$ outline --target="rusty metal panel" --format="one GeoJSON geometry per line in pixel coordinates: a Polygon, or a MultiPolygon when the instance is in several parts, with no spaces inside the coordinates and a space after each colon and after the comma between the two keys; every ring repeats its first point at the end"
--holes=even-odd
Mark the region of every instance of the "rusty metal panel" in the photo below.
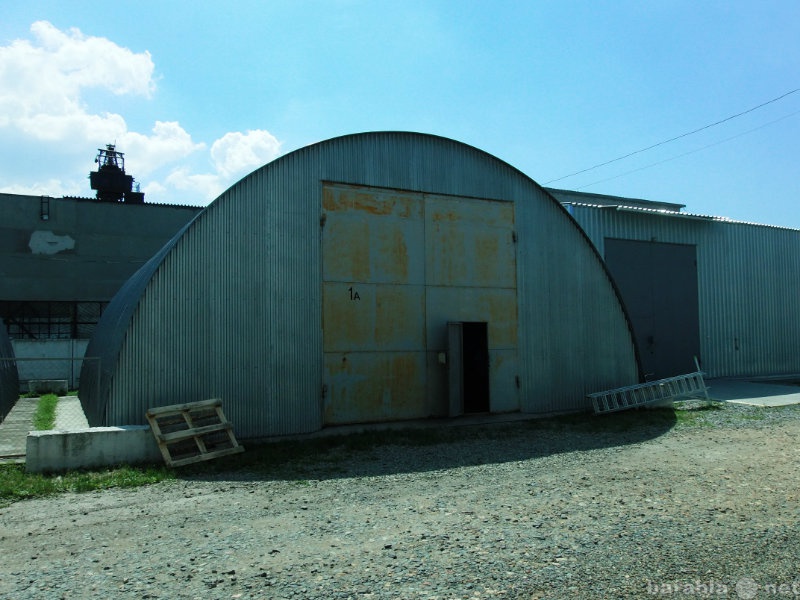
{"type": "MultiPolygon", "coordinates": [[[[323,347],[325,354],[325,380],[330,394],[326,401],[325,423],[338,423],[351,418],[348,406],[373,402],[387,395],[392,378],[383,380],[389,355],[408,352],[446,352],[447,321],[488,321],[490,351],[505,349],[503,381],[490,369],[490,382],[500,393],[512,395],[497,402],[507,410],[518,409],[516,349],[518,336],[513,203],[451,197],[328,183],[323,190],[323,347]],[[373,365],[374,382],[342,385],[341,365],[329,353],[358,352],[359,365],[373,365]],[[355,394],[371,393],[371,401],[355,394]]],[[[417,415],[439,414],[446,399],[440,395],[445,366],[425,359],[413,373],[418,379],[408,382],[409,390],[423,391],[415,399],[417,415]]],[[[384,418],[402,418],[386,412],[392,404],[383,404],[384,418]]],[[[408,414],[410,398],[400,404],[402,414],[408,414]]]]}
{"type": "Polygon", "coordinates": [[[429,416],[425,402],[425,384],[426,358],[424,352],[367,352],[345,353],[331,352],[325,353],[324,364],[327,385],[324,407],[324,419],[326,424],[336,424],[421,418],[429,416]]]}
{"type": "Polygon", "coordinates": [[[428,349],[440,351],[446,349],[446,326],[449,321],[473,322],[482,321],[488,322],[489,349],[516,349],[518,337],[517,298],[515,289],[506,289],[467,287],[441,287],[427,286],[426,291],[427,341],[428,349]]]}
{"type": "Polygon", "coordinates": [[[328,425],[368,420],[388,420],[428,416],[425,400],[426,363],[425,358],[425,325],[422,196],[398,191],[329,184],[323,187],[324,220],[322,237],[323,275],[323,342],[325,387],[324,420],[328,425]]]}
{"type": "Polygon", "coordinates": [[[323,281],[367,281],[375,283],[424,284],[424,223],[422,219],[422,195],[379,189],[367,189],[357,186],[327,184],[323,189],[323,281]]]}
{"type": "MultiPolygon", "coordinates": [[[[444,351],[448,346],[447,322],[487,322],[490,361],[489,380],[492,411],[519,410],[517,343],[519,332],[517,298],[517,269],[513,203],[465,198],[453,198],[431,195],[425,201],[426,235],[426,283],[427,346],[429,350],[444,351]],[[502,363],[497,360],[498,349],[504,350],[502,363]]],[[[452,355],[447,369],[454,370],[452,355]]]]}
{"type": "Polygon", "coordinates": [[[323,286],[323,347],[325,352],[408,351],[425,349],[425,318],[424,287],[386,284],[325,282],[323,286]]]}
{"type": "Polygon", "coordinates": [[[499,288],[516,288],[516,267],[514,237],[514,203],[460,198],[456,199],[438,196],[426,196],[425,206],[426,228],[426,283],[430,285],[499,288]]]}

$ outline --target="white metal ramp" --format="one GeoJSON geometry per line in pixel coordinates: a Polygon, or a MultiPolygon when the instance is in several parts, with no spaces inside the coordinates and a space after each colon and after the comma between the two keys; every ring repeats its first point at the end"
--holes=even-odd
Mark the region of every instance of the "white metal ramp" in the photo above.
{"type": "Polygon", "coordinates": [[[703,379],[703,373],[698,370],[697,372],[672,377],[650,382],[589,394],[587,396],[592,402],[595,414],[599,414],[620,411],[685,397],[693,397],[702,396],[709,402],[708,390],[703,379]]]}

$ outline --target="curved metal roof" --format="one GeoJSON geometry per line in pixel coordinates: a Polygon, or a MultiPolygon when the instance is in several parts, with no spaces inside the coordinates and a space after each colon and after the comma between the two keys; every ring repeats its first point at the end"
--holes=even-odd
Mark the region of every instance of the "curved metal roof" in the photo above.
{"type": "Polygon", "coordinates": [[[201,212],[123,287],[106,310],[86,353],[102,360],[86,362],[81,378],[92,382],[99,375],[101,385],[80,394],[90,425],[143,424],[146,408],[222,396],[226,412],[242,438],[307,432],[321,428],[322,348],[320,219],[322,215],[322,188],[329,182],[440,195],[444,198],[506,201],[515,204],[517,294],[521,411],[552,412],[583,409],[587,392],[632,382],[639,377],[636,350],[625,311],[599,255],[569,213],[539,185],[506,162],[466,144],[438,136],[400,132],[376,132],[344,136],[311,145],[276,159],[242,179],[201,212]]]}

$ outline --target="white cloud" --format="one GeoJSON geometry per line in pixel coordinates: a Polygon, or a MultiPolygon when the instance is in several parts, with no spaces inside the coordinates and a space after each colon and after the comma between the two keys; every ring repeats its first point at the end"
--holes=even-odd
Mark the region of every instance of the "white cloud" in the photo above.
{"type": "Polygon", "coordinates": [[[186,168],[179,168],[171,172],[165,180],[167,186],[183,192],[189,192],[196,197],[195,204],[206,204],[214,199],[224,191],[225,186],[218,175],[212,174],[191,174],[186,168]]]}
{"type": "Polygon", "coordinates": [[[180,126],[178,122],[171,122],[157,121],[149,136],[135,132],[127,132],[117,138],[119,149],[126,154],[126,170],[130,170],[138,177],[145,176],[162,167],[178,161],[199,150],[204,148],[206,144],[193,142],[191,135],[180,126]]]}
{"type": "Polygon", "coordinates": [[[15,184],[3,186],[2,192],[11,194],[58,197],[65,196],[75,196],[86,195],[75,182],[65,182],[59,179],[52,178],[44,181],[39,181],[29,185],[19,184],[15,184]]]}
{"type": "Polygon", "coordinates": [[[75,28],[63,33],[47,21],[37,21],[30,27],[35,41],[17,40],[0,49],[0,127],[15,127],[27,134],[43,140],[69,139],[73,141],[106,138],[125,131],[125,121],[121,116],[107,113],[101,115],[88,113],[81,97],[82,90],[93,88],[105,90],[115,94],[132,94],[150,97],[156,88],[153,77],[154,65],[149,52],[135,53],[104,38],[86,36],[75,28]]]}
{"type": "Polygon", "coordinates": [[[135,177],[150,202],[202,205],[212,201],[238,178],[277,157],[282,144],[266,129],[227,133],[210,146],[194,141],[191,134],[175,120],[156,119],[150,132],[130,131],[123,115],[102,111],[88,104],[90,90],[150,99],[156,91],[153,60],[149,52],[136,52],[118,45],[106,38],[89,36],[74,28],[62,31],[43,20],[31,25],[31,39],[19,39],[0,47],[0,133],[8,144],[0,149],[0,190],[10,193],[58,196],[66,195],[93,196],[86,180],[94,150],[112,141],[124,155],[126,171],[135,177]],[[43,170],[41,162],[18,160],[20,146],[26,148],[22,153],[47,157],[47,169],[43,170]]]}
{"type": "Polygon", "coordinates": [[[72,144],[91,143],[98,139],[105,140],[118,139],[127,129],[124,119],[119,115],[114,114],[98,115],[93,115],[82,112],[76,112],[69,114],[54,114],[40,113],[18,118],[15,124],[22,132],[43,141],[62,141],[69,140],[72,144]]]}
{"type": "Polygon", "coordinates": [[[247,133],[235,132],[228,133],[214,142],[211,148],[211,156],[218,173],[224,177],[231,177],[235,175],[242,175],[272,160],[280,154],[281,143],[269,132],[265,130],[248,130],[247,133]]]}

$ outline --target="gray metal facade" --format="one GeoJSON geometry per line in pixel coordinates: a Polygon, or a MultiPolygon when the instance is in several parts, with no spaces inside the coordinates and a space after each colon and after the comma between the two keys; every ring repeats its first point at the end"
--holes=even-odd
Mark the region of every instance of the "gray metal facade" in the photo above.
{"type": "Polygon", "coordinates": [[[15,361],[3,359],[14,359],[14,352],[5,329],[0,323],[0,422],[4,419],[16,402],[19,397],[19,387],[17,366],[15,361]]]}
{"type": "MultiPolygon", "coordinates": [[[[432,217],[389,221],[362,220],[352,211],[335,214],[322,200],[331,188],[354,187],[378,197],[386,190],[397,191],[398,201],[436,209],[441,221],[447,220],[447,202],[452,202],[454,218],[469,218],[478,200],[491,202],[514,244],[512,276],[505,276],[498,292],[466,289],[451,297],[446,275],[434,282],[430,273],[383,276],[379,249],[386,245],[385,237],[369,238],[371,278],[362,280],[367,291],[386,284],[416,293],[416,286],[430,292],[420,306],[438,316],[427,315],[421,339],[394,329],[386,335],[402,344],[422,343],[430,371],[447,338],[447,320],[470,320],[469,298],[516,299],[505,307],[516,330],[504,332],[511,345],[496,350],[497,373],[516,388],[513,401],[494,397],[492,410],[549,413],[586,409],[585,393],[636,382],[639,375],[635,346],[626,314],[599,255],[561,205],[533,181],[504,162],[470,146],[430,135],[388,132],[346,136],[306,147],[273,161],[241,180],[217,199],[125,284],[106,310],[86,354],[101,357],[99,392],[81,390],[81,401],[91,425],[143,424],[146,408],[219,396],[238,434],[244,438],[310,432],[324,427],[326,404],[330,399],[325,360],[342,349],[323,345],[337,324],[323,323],[324,290],[353,294],[328,272],[340,254],[354,254],[357,238],[326,239],[334,224],[354,223],[353,235],[372,224],[389,225],[413,265],[431,265],[429,255],[447,238],[429,235],[432,217]],[[407,246],[422,230],[424,249],[407,246]],[[504,350],[514,370],[503,370],[504,350]],[[502,210],[501,202],[514,206],[511,213],[502,210]]],[[[447,397],[441,397],[424,416],[446,412],[447,397]]],[[[94,379],[98,366],[86,363],[81,378],[94,379]]],[[[368,210],[381,215],[393,201],[383,200],[368,210]]],[[[344,358],[363,356],[349,350],[344,358]]]]}
{"type": "MultiPolygon", "coordinates": [[[[606,256],[605,239],[614,239],[689,245],[696,246],[701,366],[708,376],[767,376],[800,373],[800,231],[775,227],[736,222],[723,219],[676,212],[663,212],[586,204],[572,204],[567,207],[592,241],[601,255],[606,256]]],[[[568,202],[572,199],[554,190],[555,196],[568,202]]],[[[580,200],[588,203],[591,199],[585,194],[580,200]]]]}
{"type": "Polygon", "coordinates": [[[40,197],[0,193],[0,276],[4,285],[0,291],[0,301],[109,301],[125,281],[202,209],[195,207],[144,204],[104,203],[93,199],[40,197]]]}

